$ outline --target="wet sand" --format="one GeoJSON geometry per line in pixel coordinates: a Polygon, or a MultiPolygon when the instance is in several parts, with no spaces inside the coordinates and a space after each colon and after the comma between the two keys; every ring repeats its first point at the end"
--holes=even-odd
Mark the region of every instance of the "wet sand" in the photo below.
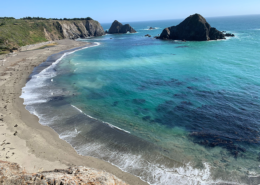
{"type": "Polygon", "coordinates": [[[4,63],[0,62],[0,160],[18,163],[29,172],[34,172],[57,169],[64,168],[71,166],[85,166],[106,171],[113,174],[119,178],[130,184],[137,185],[142,185],[147,184],[134,175],[122,171],[118,168],[102,160],[87,156],[81,156],[77,154],[73,147],[66,142],[60,139],[57,133],[49,127],[43,126],[38,122],[38,118],[28,112],[23,104],[23,99],[19,98],[21,92],[27,81],[29,76],[34,68],[46,60],[50,55],[74,48],[86,46],[87,43],[70,40],[59,40],[55,46],[47,48],[35,50],[20,52],[15,56],[9,57],[4,63]]]}

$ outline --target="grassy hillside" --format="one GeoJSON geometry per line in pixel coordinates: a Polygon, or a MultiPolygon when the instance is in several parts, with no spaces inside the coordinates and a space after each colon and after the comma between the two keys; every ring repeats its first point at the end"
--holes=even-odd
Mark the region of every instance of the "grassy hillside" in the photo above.
{"type": "Polygon", "coordinates": [[[14,19],[0,18],[0,54],[4,54],[16,49],[22,46],[48,41],[47,39],[52,40],[67,38],[74,38],[90,36],[99,36],[104,34],[104,31],[101,25],[96,21],[90,18],[86,18],[62,19],[64,20],[58,19],[54,19],[32,18],[28,17],[28,19],[14,19]]]}
{"type": "Polygon", "coordinates": [[[54,33],[56,34],[54,35],[59,35],[59,38],[63,38],[62,37],[61,33],[58,32],[55,23],[55,21],[51,20],[23,20],[9,19],[7,20],[0,20],[0,54],[6,53],[13,49],[15,49],[21,46],[47,41],[46,37],[45,39],[44,28],[49,32],[54,33]]]}

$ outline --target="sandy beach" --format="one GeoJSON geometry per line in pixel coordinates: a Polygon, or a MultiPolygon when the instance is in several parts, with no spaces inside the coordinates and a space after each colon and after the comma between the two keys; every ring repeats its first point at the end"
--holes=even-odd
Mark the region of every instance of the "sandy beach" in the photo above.
{"type": "Polygon", "coordinates": [[[56,41],[57,45],[41,49],[20,52],[16,55],[8,58],[4,63],[4,67],[0,61],[0,160],[18,163],[29,172],[34,172],[57,169],[66,168],[72,166],[85,166],[102,170],[111,173],[121,179],[130,184],[137,185],[142,185],[147,184],[134,175],[125,172],[107,162],[103,161],[99,159],[87,156],[79,156],[72,146],[66,142],[60,139],[57,133],[49,127],[43,126],[38,122],[38,118],[28,112],[23,104],[23,99],[19,98],[21,92],[27,81],[29,76],[34,68],[46,60],[48,56],[67,50],[74,48],[86,46],[89,43],[67,40],[56,41]]]}

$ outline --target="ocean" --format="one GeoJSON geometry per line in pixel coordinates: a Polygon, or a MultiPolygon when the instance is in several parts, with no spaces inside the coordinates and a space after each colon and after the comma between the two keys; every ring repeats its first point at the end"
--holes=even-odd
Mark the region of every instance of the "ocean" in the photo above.
{"type": "MultiPolygon", "coordinates": [[[[182,19],[158,21],[134,22],[128,23],[138,32],[130,34],[110,34],[99,37],[78,40],[91,43],[90,47],[76,49],[54,55],[34,70],[21,95],[27,110],[39,117],[41,124],[51,127],[59,134],[60,138],[71,144],[80,155],[92,156],[107,161],[153,185],[186,184],[260,184],[260,96],[260,15],[206,18],[210,25],[221,31],[225,31],[235,34],[235,37],[215,41],[193,42],[169,41],[154,39],[164,28],[179,24],[182,19]],[[150,26],[157,28],[153,30],[148,30],[150,26]],[[150,33],[151,38],[143,36],[150,33]]],[[[102,24],[104,30],[108,30],[111,24],[102,24]]]]}

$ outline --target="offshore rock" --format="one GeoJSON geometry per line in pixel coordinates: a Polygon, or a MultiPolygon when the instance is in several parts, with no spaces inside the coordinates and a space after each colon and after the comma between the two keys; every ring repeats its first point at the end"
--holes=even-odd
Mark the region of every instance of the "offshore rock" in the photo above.
{"type": "Polygon", "coordinates": [[[225,35],[221,32],[219,31],[215,28],[211,27],[204,17],[203,17],[199,14],[195,14],[190,16],[183,21],[179,25],[166,28],[163,30],[159,38],[162,39],[182,40],[189,41],[204,41],[221,39],[225,39],[225,35]]]}
{"type": "Polygon", "coordinates": [[[224,35],[227,37],[234,37],[235,35],[231,33],[225,33],[224,35]]]}
{"type": "Polygon", "coordinates": [[[127,185],[126,183],[119,179],[115,176],[104,171],[97,170],[85,167],[71,167],[67,169],[56,169],[53,171],[47,171],[30,174],[23,170],[19,165],[15,163],[11,163],[3,161],[0,161],[0,185],[12,185],[16,184],[23,185],[33,184],[52,185],[73,185],[79,184],[94,185],[127,185]]]}
{"type": "Polygon", "coordinates": [[[108,32],[111,34],[120,33],[128,33],[126,32],[132,33],[136,33],[136,31],[128,24],[126,24],[124,25],[116,20],[112,23],[112,24],[108,32]]]}

